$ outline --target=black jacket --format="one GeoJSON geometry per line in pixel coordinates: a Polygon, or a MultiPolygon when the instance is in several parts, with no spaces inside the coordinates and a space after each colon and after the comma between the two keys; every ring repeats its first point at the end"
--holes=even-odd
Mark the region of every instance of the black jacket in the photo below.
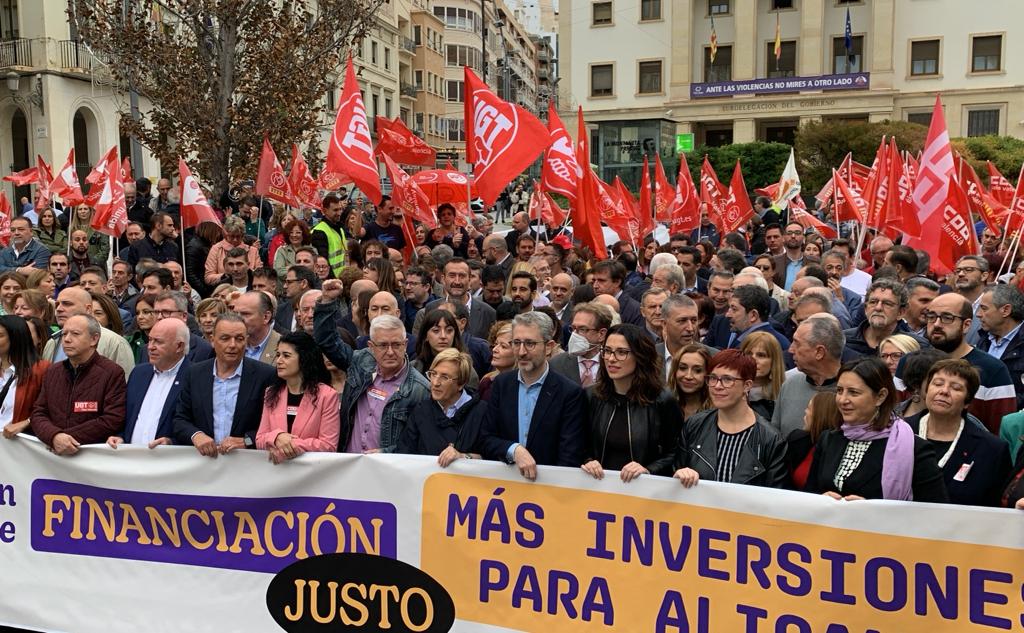
{"type": "MultiPolygon", "coordinates": [[[[174,442],[179,445],[192,445],[192,436],[199,431],[213,438],[214,434],[213,375],[215,359],[191,365],[187,374],[178,380],[183,382],[174,419],[174,442]]],[[[260,425],[264,392],[277,375],[274,368],[261,362],[244,357],[237,399],[229,436],[250,438],[255,446],[255,435],[260,425]]]]}
{"type": "MultiPolygon", "coordinates": [[[[999,506],[1002,492],[1010,473],[1011,463],[1008,445],[1005,441],[989,432],[976,417],[967,414],[963,430],[951,457],[942,469],[944,481],[950,503],[960,505],[999,506]],[[970,464],[969,469],[961,482],[953,479],[965,464],[970,464]]],[[[917,434],[920,427],[920,421],[925,411],[905,419],[917,434]]]]}
{"type": "Polygon", "coordinates": [[[446,416],[437,402],[432,399],[423,400],[410,408],[408,420],[399,438],[395,452],[403,454],[438,455],[451,444],[461,453],[479,452],[477,444],[481,427],[487,411],[487,403],[475,397],[460,408],[451,419],[446,416]]]}
{"type": "MultiPolygon", "coordinates": [[[[886,441],[873,441],[857,468],[846,478],[841,489],[836,489],[834,479],[849,441],[840,429],[826,430],[819,438],[804,491],[821,494],[832,490],[843,496],[856,495],[869,499],[883,499],[881,473],[886,441]]],[[[924,439],[914,436],[914,468],[912,484],[913,501],[947,503],[948,497],[942,473],[937,464],[937,459],[930,443],[924,439]]]]}
{"type": "Polygon", "coordinates": [[[657,400],[649,405],[641,405],[627,401],[624,397],[617,397],[607,400],[596,397],[594,387],[585,389],[589,422],[589,440],[585,450],[584,464],[593,458],[603,464],[604,445],[616,406],[628,406],[630,443],[634,461],[644,466],[652,474],[670,476],[674,450],[683,424],[681,410],[674,396],[667,390],[661,392],[657,400]]]}
{"type": "Polygon", "coordinates": [[[206,284],[204,277],[206,260],[211,248],[211,244],[197,234],[186,245],[185,260],[186,280],[190,287],[204,297],[208,297],[213,289],[206,284]]]}
{"type": "MultiPolygon", "coordinates": [[[[141,259],[149,258],[161,263],[172,261],[181,262],[181,249],[179,243],[170,239],[166,239],[158,245],[148,234],[130,246],[128,252],[128,263],[135,267],[141,259]]],[[[200,275],[206,268],[200,268],[200,275]]]]}
{"type": "MultiPolygon", "coordinates": [[[[1017,409],[1024,409],[1024,370],[1024,332],[1019,331],[1008,345],[1000,358],[1006,366],[1011,376],[1017,399],[1017,409]]],[[[976,347],[987,353],[992,345],[988,337],[988,332],[984,330],[978,330],[979,342],[976,347]]]]}
{"type": "MultiPolygon", "coordinates": [[[[871,356],[877,356],[878,352],[878,348],[872,348],[865,339],[865,331],[870,323],[865,320],[860,326],[847,329],[843,331],[847,348],[860,355],[871,356]]],[[[921,348],[926,348],[931,345],[924,339],[911,331],[906,322],[901,319],[898,322],[893,334],[905,334],[917,340],[921,348]]]]}
{"type": "MultiPolygon", "coordinates": [[[[787,478],[787,469],[784,461],[786,445],[779,433],[772,428],[766,420],[755,414],[755,427],[744,446],[729,483],[781,488],[785,485],[787,478]]],[[[717,463],[718,409],[713,409],[696,413],[686,421],[675,452],[673,471],[687,467],[697,471],[702,480],[716,481],[717,463]]]]}

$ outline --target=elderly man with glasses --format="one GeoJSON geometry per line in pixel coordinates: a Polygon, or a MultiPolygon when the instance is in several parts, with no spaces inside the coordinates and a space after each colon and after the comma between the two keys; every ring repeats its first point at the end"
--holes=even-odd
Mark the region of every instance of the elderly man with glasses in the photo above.
{"type": "Polygon", "coordinates": [[[394,452],[412,407],[419,402],[430,398],[430,382],[409,364],[406,353],[407,337],[405,326],[399,318],[390,314],[378,315],[370,324],[367,349],[354,350],[340,338],[336,324],[343,285],[340,280],[325,280],[320,298],[314,310],[314,338],[332,365],[348,373],[341,400],[341,435],[338,452],[361,453],[394,452]]]}

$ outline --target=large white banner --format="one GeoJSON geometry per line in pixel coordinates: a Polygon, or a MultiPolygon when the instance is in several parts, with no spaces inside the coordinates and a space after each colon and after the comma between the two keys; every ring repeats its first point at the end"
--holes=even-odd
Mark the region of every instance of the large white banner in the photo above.
{"type": "Polygon", "coordinates": [[[812,633],[1024,631],[1024,512],[893,502],[839,502],[814,495],[702,482],[688,491],[671,479],[647,476],[625,485],[613,473],[599,482],[574,469],[541,468],[536,483],[523,481],[515,469],[501,464],[463,460],[442,471],[432,458],[388,455],[354,456],[309,453],[283,465],[273,466],[260,451],[243,451],[209,460],[186,448],[87,447],[71,459],[55,456],[33,439],[0,440],[0,624],[73,633],[279,631],[365,631],[580,631],[812,633]]]}

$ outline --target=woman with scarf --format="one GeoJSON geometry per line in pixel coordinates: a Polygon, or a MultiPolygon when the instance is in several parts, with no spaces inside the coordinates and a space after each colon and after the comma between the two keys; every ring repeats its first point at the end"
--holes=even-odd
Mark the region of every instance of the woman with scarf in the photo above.
{"type": "Polygon", "coordinates": [[[896,397],[892,376],[884,362],[878,357],[865,357],[845,364],[840,370],[837,383],[836,402],[842,421],[840,428],[826,431],[819,438],[805,488],[806,492],[819,493],[840,500],[886,499],[946,503],[948,499],[942,473],[930,442],[916,435],[909,424],[893,414],[896,397]]]}

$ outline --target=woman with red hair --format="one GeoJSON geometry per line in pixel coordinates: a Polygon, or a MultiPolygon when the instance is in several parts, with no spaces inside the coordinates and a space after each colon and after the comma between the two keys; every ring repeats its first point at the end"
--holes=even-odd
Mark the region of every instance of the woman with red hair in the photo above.
{"type": "Polygon", "coordinates": [[[707,382],[713,409],[698,413],[687,420],[676,450],[674,462],[675,477],[686,487],[693,487],[700,479],[779,488],[787,482],[787,471],[784,459],[786,447],[783,437],[749,407],[747,397],[756,376],[756,362],[738,349],[728,349],[715,354],[708,367],[707,382]]]}

